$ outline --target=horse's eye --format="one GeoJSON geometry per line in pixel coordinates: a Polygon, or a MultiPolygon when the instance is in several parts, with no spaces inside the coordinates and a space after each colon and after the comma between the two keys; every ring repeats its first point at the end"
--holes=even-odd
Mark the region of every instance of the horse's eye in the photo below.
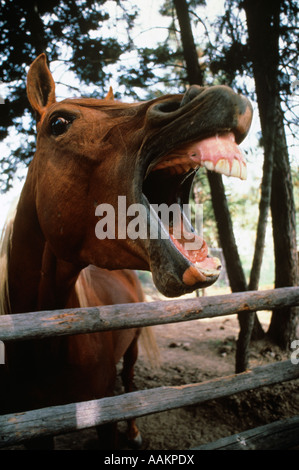
{"type": "Polygon", "coordinates": [[[56,117],[58,118],[54,118],[51,123],[51,132],[54,136],[58,136],[66,132],[71,122],[71,121],[62,117],[56,117]]]}

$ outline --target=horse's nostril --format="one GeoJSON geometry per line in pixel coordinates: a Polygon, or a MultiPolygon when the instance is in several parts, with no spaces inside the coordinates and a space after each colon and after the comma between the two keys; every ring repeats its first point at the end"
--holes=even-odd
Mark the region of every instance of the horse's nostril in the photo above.
{"type": "Polygon", "coordinates": [[[180,107],[182,107],[191,101],[201,93],[205,88],[206,87],[201,87],[197,85],[192,85],[186,92],[184,95],[180,105],[180,107]]]}
{"type": "Polygon", "coordinates": [[[179,101],[167,101],[169,102],[159,103],[155,108],[155,110],[162,113],[169,113],[177,110],[180,106],[181,105],[177,102],[179,101]]]}
{"type": "Polygon", "coordinates": [[[147,116],[150,121],[152,125],[160,125],[168,123],[169,119],[173,119],[176,112],[180,107],[180,99],[166,99],[168,100],[156,103],[152,106],[150,108],[147,116]]]}

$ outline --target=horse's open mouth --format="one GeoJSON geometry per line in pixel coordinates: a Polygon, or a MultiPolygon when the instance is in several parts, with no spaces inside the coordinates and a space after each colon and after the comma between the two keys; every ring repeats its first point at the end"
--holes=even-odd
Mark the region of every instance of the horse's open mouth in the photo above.
{"type": "Polygon", "coordinates": [[[200,167],[230,176],[246,179],[246,164],[241,151],[236,143],[234,133],[228,129],[211,137],[183,145],[157,160],[152,161],[147,169],[143,184],[143,195],[151,215],[151,225],[154,218],[157,226],[163,235],[159,241],[150,241],[150,247],[151,268],[157,287],[168,296],[173,296],[192,291],[197,288],[210,285],[216,281],[220,273],[221,264],[218,258],[209,257],[207,244],[195,231],[191,224],[186,218],[183,209],[189,202],[190,189],[196,172],[200,167]],[[179,218],[168,211],[169,225],[163,221],[163,208],[181,209],[179,218]]]}

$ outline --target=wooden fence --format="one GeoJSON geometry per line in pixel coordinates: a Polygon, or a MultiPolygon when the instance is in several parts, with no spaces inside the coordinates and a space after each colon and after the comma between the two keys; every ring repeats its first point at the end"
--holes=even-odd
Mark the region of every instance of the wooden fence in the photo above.
{"type": "MultiPolygon", "coordinates": [[[[32,438],[59,434],[142,416],[188,405],[198,404],[209,400],[268,385],[299,378],[299,366],[290,360],[286,360],[257,368],[243,373],[201,383],[178,386],[168,386],[134,392],[112,397],[0,416],[0,448],[32,438]]],[[[282,307],[299,305],[299,287],[289,287],[272,290],[247,292],[182,300],[177,300],[60,310],[37,312],[0,317],[0,340],[5,342],[64,335],[68,335],[180,322],[198,319],[216,317],[247,311],[271,310],[282,307]]],[[[281,445],[294,446],[299,444],[299,418],[295,417],[289,420],[264,427],[219,441],[211,448],[238,448],[247,449],[268,448],[270,442],[277,448],[281,445]],[[257,437],[262,436],[262,440],[257,437]]],[[[203,449],[211,447],[207,446],[197,447],[203,449]]]]}

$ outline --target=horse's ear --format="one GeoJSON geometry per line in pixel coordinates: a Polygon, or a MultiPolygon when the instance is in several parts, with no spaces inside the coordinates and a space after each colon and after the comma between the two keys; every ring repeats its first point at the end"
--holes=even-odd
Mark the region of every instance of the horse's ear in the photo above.
{"type": "Polygon", "coordinates": [[[114,99],[114,95],[112,87],[110,86],[108,93],[105,98],[105,100],[109,100],[113,101],[114,99]]]}
{"type": "Polygon", "coordinates": [[[30,67],[27,78],[27,95],[30,103],[33,109],[36,113],[37,122],[47,107],[56,101],[55,96],[55,84],[52,76],[47,65],[46,55],[41,53],[34,61],[30,67]]]}

